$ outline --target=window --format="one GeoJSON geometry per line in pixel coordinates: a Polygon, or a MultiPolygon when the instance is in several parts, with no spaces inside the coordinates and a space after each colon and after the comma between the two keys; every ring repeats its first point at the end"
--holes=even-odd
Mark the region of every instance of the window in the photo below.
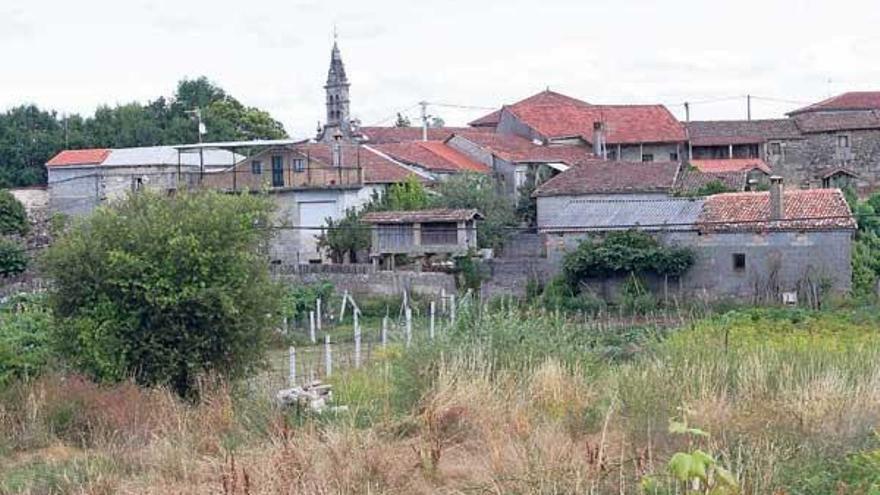
{"type": "Polygon", "coordinates": [[[617,154],[617,150],[615,149],[609,149],[611,150],[607,150],[607,159],[610,160],[616,160],[618,159],[617,154]]]}
{"type": "Polygon", "coordinates": [[[849,148],[850,146],[850,139],[849,135],[838,135],[837,138],[837,146],[840,148],[849,148]]]}
{"type": "Polygon", "coordinates": [[[283,156],[273,155],[272,158],[272,187],[284,187],[283,168],[283,156]]]}
{"type": "Polygon", "coordinates": [[[251,166],[252,174],[256,175],[260,175],[262,172],[261,162],[256,160],[252,162],[251,166]]]}
{"type": "Polygon", "coordinates": [[[780,142],[770,142],[769,145],[769,154],[775,156],[781,155],[782,153],[782,146],[780,142]]]}
{"type": "Polygon", "coordinates": [[[670,152],[669,156],[669,160],[674,162],[679,160],[679,154],[676,152],[670,152]]]}
{"type": "Polygon", "coordinates": [[[645,162],[653,162],[654,160],[654,155],[652,154],[642,154],[642,161],[645,162]]]}
{"type": "Polygon", "coordinates": [[[734,253],[732,257],[733,263],[733,267],[734,271],[744,271],[746,267],[746,257],[744,253],[734,253]]]}
{"type": "Polygon", "coordinates": [[[293,159],[293,167],[295,172],[301,172],[305,171],[305,161],[302,159],[293,159]]]}

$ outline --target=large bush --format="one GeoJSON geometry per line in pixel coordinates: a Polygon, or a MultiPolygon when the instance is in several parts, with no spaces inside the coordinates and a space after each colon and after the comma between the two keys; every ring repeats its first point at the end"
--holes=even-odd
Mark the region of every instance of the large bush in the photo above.
{"type": "Polygon", "coordinates": [[[0,190],[0,234],[7,235],[13,234],[22,235],[26,234],[29,230],[29,223],[25,207],[7,190],[0,190]]]}
{"type": "Polygon", "coordinates": [[[236,196],[207,192],[167,197],[151,193],[139,193],[110,206],[99,208],[93,215],[74,225],[45,254],[45,272],[51,280],[51,304],[59,321],[56,335],[61,353],[79,369],[97,379],[115,381],[133,377],[140,384],[168,384],[181,394],[190,393],[199,374],[215,373],[234,378],[246,374],[262,363],[267,341],[280,309],[281,290],[270,278],[264,249],[270,233],[266,227],[272,207],[267,197],[254,195],[236,196]]]}
{"type": "Polygon", "coordinates": [[[478,174],[459,174],[448,179],[437,186],[438,195],[432,199],[432,206],[440,208],[476,208],[485,218],[478,225],[478,245],[482,248],[498,248],[502,247],[512,228],[518,225],[515,208],[511,199],[499,192],[497,184],[491,176],[478,174]]]}
{"type": "Polygon", "coordinates": [[[43,298],[34,296],[13,299],[0,307],[0,389],[15,380],[35,377],[41,373],[51,358],[49,340],[52,318],[44,303],[43,298]]]}
{"type": "Polygon", "coordinates": [[[613,232],[600,239],[586,239],[573,251],[565,256],[563,263],[563,272],[568,281],[574,285],[583,279],[649,273],[660,275],[681,275],[691,267],[695,259],[693,251],[688,248],[662,245],[647,233],[632,230],[613,232]]]}

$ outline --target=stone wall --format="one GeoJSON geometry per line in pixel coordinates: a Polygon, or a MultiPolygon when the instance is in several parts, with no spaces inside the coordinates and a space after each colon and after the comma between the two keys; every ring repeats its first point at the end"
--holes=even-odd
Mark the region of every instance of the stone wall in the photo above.
{"type": "MultiPolygon", "coordinates": [[[[783,292],[799,292],[807,283],[824,284],[833,293],[844,294],[850,291],[852,271],[851,264],[852,232],[840,231],[701,234],[695,231],[661,232],[653,234],[665,245],[689,246],[694,249],[696,256],[695,264],[680,281],[683,293],[707,299],[731,298],[749,300],[783,292]],[[745,268],[739,269],[734,268],[733,257],[734,253],[745,255],[745,268]]],[[[577,247],[590,234],[550,234],[546,240],[548,277],[559,272],[564,255],[577,247]]]]}
{"type": "Polygon", "coordinates": [[[455,278],[452,274],[431,272],[383,271],[372,271],[371,266],[367,265],[366,272],[354,273],[331,273],[318,271],[312,272],[308,270],[292,273],[283,273],[276,275],[278,279],[288,283],[305,284],[313,284],[325,281],[332,283],[338,292],[348,291],[353,294],[387,296],[402,296],[404,289],[410,293],[431,296],[439,296],[445,289],[445,293],[455,293],[456,289],[455,278]]]}

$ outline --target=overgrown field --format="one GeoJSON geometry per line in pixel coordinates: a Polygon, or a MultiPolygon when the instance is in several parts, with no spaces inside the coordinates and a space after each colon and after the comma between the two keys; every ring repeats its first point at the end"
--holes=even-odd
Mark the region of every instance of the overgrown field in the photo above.
{"type": "Polygon", "coordinates": [[[721,493],[736,493],[724,480],[727,471],[744,494],[868,494],[880,491],[880,444],[875,435],[880,415],[880,313],[873,307],[817,312],[766,309],[733,311],[675,328],[636,326],[612,328],[539,310],[508,308],[462,310],[456,326],[439,336],[436,345],[378,350],[368,366],[334,375],[335,403],[349,406],[348,412],[315,415],[295,410],[280,411],[271,404],[271,392],[247,382],[229,384],[203,379],[198,402],[185,402],[169,391],[132,385],[100,386],[67,374],[52,374],[7,385],[0,398],[0,493],[192,493],[217,494],[384,493],[686,493],[678,461],[698,450],[713,460],[704,482],[721,493]]]}

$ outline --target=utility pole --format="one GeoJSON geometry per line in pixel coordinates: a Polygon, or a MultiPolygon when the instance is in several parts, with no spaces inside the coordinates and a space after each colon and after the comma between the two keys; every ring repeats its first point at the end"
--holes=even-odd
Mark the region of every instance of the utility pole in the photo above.
{"type": "MultiPolygon", "coordinates": [[[[205,127],[202,121],[202,116],[201,111],[199,107],[196,107],[192,110],[184,112],[186,113],[195,115],[197,122],[197,126],[198,142],[201,146],[202,142],[202,136],[206,131],[205,127]]],[[[204,175],[204,162],[203,149],[200,145],[199,149],[200,167],[200,184],[202,180],[204,175]]]]}
{"type": "Polygon", "coordinates": [[[751,121],[751,94],[747,95],[747,120],[751,121]]]}
{"type": "MultiPolygon", "coordinates": [[[[693,156],[693,153],[691,141],[689,134],[689,128],[686,124],[685,131],[687,139],[688,153],[688,161],[692,160],[693,156]]],[[[689,102],[684,102],[684,107],[686,115],[686,123],[689,124],[690,120],[690,106],[689,102]]]]}
{"type": "Polygon", "coordinates": [[[686,117],[686,122],[689,123],[690,121],[690,106],[689,102],[684,102],[684,106],[686,117]]]}
{"type": "Polygon", "coordinates": [[[420,101],[419,104],[421,108],[422,132],[422,141],[428,141],[428,116],[427,111],[428,101],[420,101]]]}

